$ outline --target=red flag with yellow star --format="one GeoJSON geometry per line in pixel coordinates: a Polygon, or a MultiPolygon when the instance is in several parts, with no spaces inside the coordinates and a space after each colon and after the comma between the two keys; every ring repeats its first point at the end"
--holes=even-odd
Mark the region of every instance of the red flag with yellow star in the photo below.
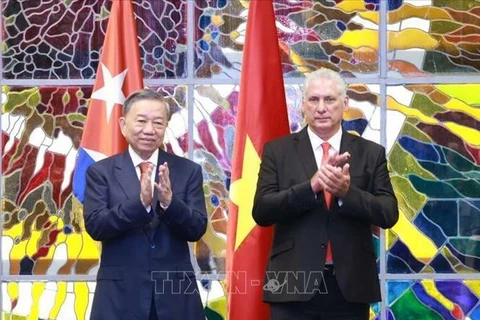
{"type": "Polygon", "coordinates": [[[123,103],[127,96],[135,91],[143,88],[143,78],[135,20],[131,0],[113,0],[102,52],[87,116],[84,125],[84,132],[78,154],[73,183],[73,193],[83,203],[85,184],[85,174],[87,169],[91,164],[104,158],[124,151],[127,147],[127,143],[120,131],[118,120],[121,116],[123,103]]]}
{"type": "Polygon", "coordinates": [[[258,320],[269,319],[269,305],[262,302],[262,293],[264,276],[272,239],[272,228],[258,227],[252,217],[253,203],[263,147],[266,142],[289,133],[289,126],[278,39],[272,0],[251,0],[249,6],[245,43],[243,54],[240,94],[236,125],[230,194],[231,202],[229,209],[227,232],[227,254],[228,320],[258,320]]]}

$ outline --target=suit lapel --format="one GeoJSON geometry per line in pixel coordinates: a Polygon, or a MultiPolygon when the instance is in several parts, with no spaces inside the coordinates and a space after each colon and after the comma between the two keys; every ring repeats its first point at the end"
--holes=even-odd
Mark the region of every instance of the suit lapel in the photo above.
{"type": "MultiPolygon", "coordinates": [[[[159,151],[157,163],[157,169],[155,173],[155,183],[158,183],[159,180],[158,171],[159,166],[167,162],[169,170],[170,176],[170,181],[173,193],[173,186],[175,178],[175,168],[174,170],[175,164],[174,157],[161,149],[159,151]]],[[[160,222],[159,218],[155,212],[154,214],[154,218],[152,222],[151,229],[151,237],[154,238],[159,222],[160,222]]],[[[155,189],[153,197],[153,203],[152,210],[160,206],[158,198],[158,193],[155,189]]]]}
{"type": "MultiPolygon", "coordinates": [[[[159,166],[167,162],[168,164],[169,171],[170,175],[170,180],[173,191],[173,185],[176,177],[175,172],[175,163],[174,159],[176,159],[169,154],[161,149],[159,151],[157,163],[157,169],[155,173],[155,181],[157,184],[159,180],[158,171],[159,166]]],[[[158,198],[158,193],[154,191],[154,196],[153,203],[157,204],[158,198]]]]}
{"type": "Polygon", "coordinates": [[[351,156],[356,150],[356,146],[354,142],[354,136],[344,130],[342,135],[340,149],[339,154],[341,154],[345,152],[349,152],[351,156]]]}
{"type": "MultiPolygon", "coordinates": [[[[345,152],[349,152],[351,156],[357,151],[356,150],[356,145],[354,142],[354,136],[343,129],[342,138],[341,138],[339,154],[343,154],[345,152]]],[[[333,213],[339,209],[338,204],[338,198],[334,197],[330,211],[333,218],[333,213]]],[[[347,163],[350,163],[350,160],[348,160],[347,163]]]]}
{"type": "MultiPolygon", "coordinates": [[[[127,198],[134,197],[139,197],[140,191],[140,182],[136,171],[131,158],[127,149],[122,155],[119,159],[116,164],[116,177],[127,198]]],[[[148,239],[150,231],[147,223],[142,228],[148,239]]]]}
{"type": "MultiPolygon", "coordinates": [[[[116,174],[118,182],[128,198],[133,197],[138,197],[140,194],[140,181],[139,179],[128,150],[123,153],[116,165],[116,174]]],[[[142,229],[148,239],[149,243],[151,243],[153,238],[151,234],[150,226],[146,223],[142,228],[142,229]]],[[[156,191],[152,194],[154,195],[153,203],[156,203],[156,199],[158,198],[156,191]]],[[[158,182],[158,174],[156,174],[155,182],[158,182]]]]}
{"type": "Polygon", "coordinates": [[[176,173],[178,172],[175,170],[176,164],[175,157],[165,151],[161,150],[160,149],[159,158],[160,159],[162,164],[165,162],[169,163],[168,164],[170,176],[170,180],[172,188],[172,193],[173,191],[173,186],[175,181],[177,177],[176,173]]]}
{"type": "Polygon", "coordinates": [[[115,170],[116,174],[116,178],[118,181],[120,186],[123,190],[128,199],[133,196],[138,196],[140,193],[140,185],[139,180],[132,161],[128,151],[125,151],[118,159],[115,170]]]}
{"type": "Polygon", "coordinates": [[[314,173],[318,170],[318,168],[313,151],[310,139],[309,139],[307,131],[307,127],[303,128],[294,138],[296,151],[298,156],[308,178],[312,177],[314,173]]]}
{"type": "MultiPolygon", "coordinates": [[[[156,170],[152,173],[154,176],[154,180],[157,185],[159,181],[158,170],[160,164],[164,162],[160,162],[160,154],[158,160],[157,158],[156,170]]],[[[158,200],[158,192],[157,192],[155,187],[154,186],[153,193],[153,205],[156,205],[158,200]]],[[[155,209],[155,207],[152,208],[155,209]]]]}

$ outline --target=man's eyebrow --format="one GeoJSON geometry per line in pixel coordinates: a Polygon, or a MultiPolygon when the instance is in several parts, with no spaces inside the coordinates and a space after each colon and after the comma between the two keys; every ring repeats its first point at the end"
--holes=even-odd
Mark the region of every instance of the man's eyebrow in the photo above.
{"type": "MultiPolygon", "coordinates": [[[[137,119],[139,117],[145,118],[148,118],[148,114],[142,114],[140,113],[136,115],[137,119]]],[[[153,120],[162,119],[166,118],[162,115],[154,118],[153,119],[153,120]]]]}

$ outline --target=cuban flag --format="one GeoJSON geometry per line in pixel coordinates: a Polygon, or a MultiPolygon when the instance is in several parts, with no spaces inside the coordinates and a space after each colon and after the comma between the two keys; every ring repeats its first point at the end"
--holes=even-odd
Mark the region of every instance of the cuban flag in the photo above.
{"type": "Polygon", "coordinates": [[[119,0],[113,0],[102,52],[95,82],[86,119],[81,143],[78,152],[76,166],[73,181],[73,192],[77,199],[83,203],[86,180],[85,174],[88,167],[93,163],[109,156],[122,152],[127,149],[127,143],[120,131],[118,120],[121,116],[123,103],[130,93],[143,88],[143,78],[135,20],[131,1],[119,0]]]}

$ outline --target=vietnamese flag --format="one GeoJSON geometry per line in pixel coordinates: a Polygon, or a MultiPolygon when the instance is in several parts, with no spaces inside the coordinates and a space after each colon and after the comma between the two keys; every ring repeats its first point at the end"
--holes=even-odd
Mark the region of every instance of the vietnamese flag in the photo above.
{"type": "Polygon", "coordinates": [[[230,194],[231,201],[229,210],[227,233],[228,320],[252,320],[269,319],[269,305],[262,302],[262,293],[265,270],[272,241],[273,229],[257,226],[252,217],[253,202],[264,144],[272,139],[290,134],[278,39],[272,0],[251,0],[249,6],[246,34],[243,55],[239,103],[236,124],[230,194]]]}
{"type": "Polygon", "coordinates": [[[135,20],[131,0],[113,0],[102,52],[88,111],[84,125],[84,129],[81,143],[78,153],[73,183],[73,191],[78,200],[83,202],[86,181],[85,176],[87,168],[93,163],[107,157],[121,152],[127,149],[128,144],[121,133],[118,120],[121,116],[123,103],[127,96],[135,91],[143,88],[143,78],[135,20]]]}

